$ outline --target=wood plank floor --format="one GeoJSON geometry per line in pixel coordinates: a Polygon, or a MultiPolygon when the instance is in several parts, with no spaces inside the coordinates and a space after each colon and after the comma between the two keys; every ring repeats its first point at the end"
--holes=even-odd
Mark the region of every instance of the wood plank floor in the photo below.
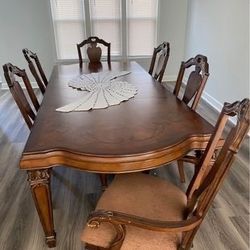
{"type": "MultiPolygon", "coordinates": [[[[19,159],[28,136],[29,131],[22,118],[10,94],[2,91],[0,94],[0,250],[43,250],[47,248],[44,242],[43,232],[36,212],[27,181],[26,173],[18,168],[19,159]]],[[[194,241],[194,250],[244,250],[249,249],[249,162],[247,153],[242,153],[243,157],[238,157],[235,162],[233,167],[221,190],[217,196],[201,228],[194,241]]],[[[100,182],[98,176],[94,174],[59,167],[53,169],[52,185],[55,227],[57,232],[57,249],[64,250],[80,250],[85,248],[80,240],[80,234],[84,224],[90,211],[94,209],[96,202],[101,192],[100,182]]],[[[152,171],[159,176],[170,180],[184,189],[186,185],[180,185],[176,166],[174,163],[152,171]]],[[[201,105],[199,112],[204,115],[207,119],[213,123],[216,119],[216,115],[201,105]]],[[[187,166],[187,175],[190,179],[192,172],[192,166],[187,166]]]]}

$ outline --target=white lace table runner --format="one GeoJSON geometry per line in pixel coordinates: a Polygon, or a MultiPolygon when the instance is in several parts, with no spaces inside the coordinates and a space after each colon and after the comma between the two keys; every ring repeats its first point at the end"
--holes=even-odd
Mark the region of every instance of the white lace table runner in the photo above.
{"type": "Polygon", "coordinates": [[[113,105],[117,105],[124,101],[134,97],[137,92],[137,88],[133,84],[123,81],[119,81],[117,78],[121,77],[130,73],[129,71],[113,72],[108,71],[106,72],[101,72],[97,73],[85,74],[79,76],[69,81],[68,85],[73,88],[84,91],[85,93],[80,99],[64,106],[56,109],[56,111],[62,112],[81,111],[87,111],[91,109],[99,109],[106,108],[113,105]]]}

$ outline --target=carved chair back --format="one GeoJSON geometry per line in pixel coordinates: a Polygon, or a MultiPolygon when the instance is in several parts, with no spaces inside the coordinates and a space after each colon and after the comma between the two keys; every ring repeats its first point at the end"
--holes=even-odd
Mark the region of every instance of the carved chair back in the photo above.
{"type": "MultiPolygon", "coordinates": [[[[205,151],[198,165],[198,170],[193,177],[186,192],[188,200],[188,204],[186,214],[187,218],[194,216],[199,217],[203,220],[209,208],[221,186],[224,179],[230,168],[242,142],[249,130],[250,118],[250,99],[245,99],[240,102],[236,102],[232,104],[225,103],[222,111],[216,125],[214,134],[213,134],[205,151]],[[225,138],[225,142],[217,158],[211,167],[210,161],[214,152],[215,152],[216,146],[222,134],[227,121],[229,117],[233,117],[237,116],[237,124],[233,127],[225,138]]],[[[199,225],[193,230],[186,233],[183,240],[183,246],[190,244],[199,226],[199,225]]]]}
{"type": "Polygon", "coordinates": [[[189,104],[192,99],[193,101],[190,107],[194,110],[195,110],[201,97],[203,91],[206,83],[209,76],[209,65],[207,61],[207,57],[202,55],[198,55],[193,58],[191,58],[187,61],[186,62],[182,62],[180,68],[176,83],[175,88],[173,93],[177,96],[179,95],[180,89],[183,82],[183,78],[186,70],[187,69],[193,66],[196,68],[189,74],[189,75],[182,100],[184,103],[189,104]]]}
{"type": "Polygon", "coordinates": [[[91,47],[88,47],[87,52],[89,59],[92,64],[92,62],[95,63],[100,62],[101,54],[102,54],[101,49],[102,48],[98,47],[97,46],[98,43],[103,45],[103,46],[107,47],[107,59],[109,66],[111,63],[110,53],[111,47],[111,43],[109,43],[105,41],[104,40],[94,36],[92,36],[78,44],[77,43],[77,48],[79,60],[79,64],[81,68],[83,61],[82,57],[81,48],[86,45],[88,45],[91,47]]]}
{"type": "Polygon", "coordinates": [[[168,42],[164,42],[161,44],[156,48],[154,48],[153,55],[151,61],[149,72],[149,74],[153,76],[153,78],[159,82],[162,82],[162,80],[166,67],[169,58],[170,50],[170,45],[168,42]]]}
{"type": "Polygon", "coordinates": [[[23,49],[22,51],[26,60],[27,60],[30,70],[36,81],[40,89],[43,94],[45,93],[46,86],[48,85],[48,81],[46,77],[37,55],[37,54],[31,51],[26,48],[27,49],[23,49]],[[35,66],[33,62],[33,60],[35,62],[35,66]],[[38,75],[40,74],[40,76],[38,75]],[[39,71],[39,74],[38,73],[39,71]]]}
{"type": "Polygon", "coordinates": [[[23,91],[22,88],[17,80],[15,76],[17,76],[21,78],[24,83],[30,98],[37,112],[40,106],[32,88],[29,80],[25,71],[25,70],[19,68],[15,66],[10,63],[6,63],[8,64],[3,65],[4,75],[7,83],[9,87],[11,93],[22,114],[23,117],[29,128],[31,128],[35,119],[36,116],[23,91]]]}

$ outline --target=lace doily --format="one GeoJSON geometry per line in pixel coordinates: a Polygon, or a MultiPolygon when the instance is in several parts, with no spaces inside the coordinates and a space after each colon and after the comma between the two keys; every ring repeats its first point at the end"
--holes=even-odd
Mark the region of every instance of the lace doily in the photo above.
{"type": "Polygon", "coordinates": [[[137,92],[137,88],[132,84],[124,81],[120,81],[116,78],[129,74],[131,72],[125,71],[118,72],[114,72],[106,71],[108,72],[103,72],[87,74],[84,74],[73,79],[69,81],[68,85],[74,89],[81,90],[85,93],[82,98],[78,100],[57,109],[55,110],[61,112],[82,111],[86,111],[92,109],[99,109],[106,108],[113,105],[117,105],[124,101],[134,97],[137,92]]]}

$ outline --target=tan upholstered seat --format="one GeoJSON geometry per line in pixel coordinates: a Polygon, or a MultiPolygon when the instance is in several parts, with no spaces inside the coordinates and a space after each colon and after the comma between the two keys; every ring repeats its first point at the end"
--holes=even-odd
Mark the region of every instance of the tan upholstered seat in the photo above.
{"type": "MultiPolygon", "coordinates": [[[[169,221],[178,221],[183,220],[183,214],[186,207],[186,194],[179,189],[179,188],[165,180],[160,180],[156,177],[140,173],[136,173],[132,174],[127,174],[117,175],[114,180],[102,196],[97,205],[96,210],[100,209],[117,211],[156,220],[169,221]]],[[[124,250],[143,250],[152,249],[156,250],[171,249],[176,249],[179,241],[180,235],[172,234],[167,234],[163,232],[157,232],[130,226],[126,226],[126,235],[121,249],[124,250]]],[[[81,237],[82,241],[86,242],[90,244],[103,247],[108,248],[116,234],[112,226],[107,223],[102,223],[99,228],[91,228],[86,226],[81,237]]]]}

